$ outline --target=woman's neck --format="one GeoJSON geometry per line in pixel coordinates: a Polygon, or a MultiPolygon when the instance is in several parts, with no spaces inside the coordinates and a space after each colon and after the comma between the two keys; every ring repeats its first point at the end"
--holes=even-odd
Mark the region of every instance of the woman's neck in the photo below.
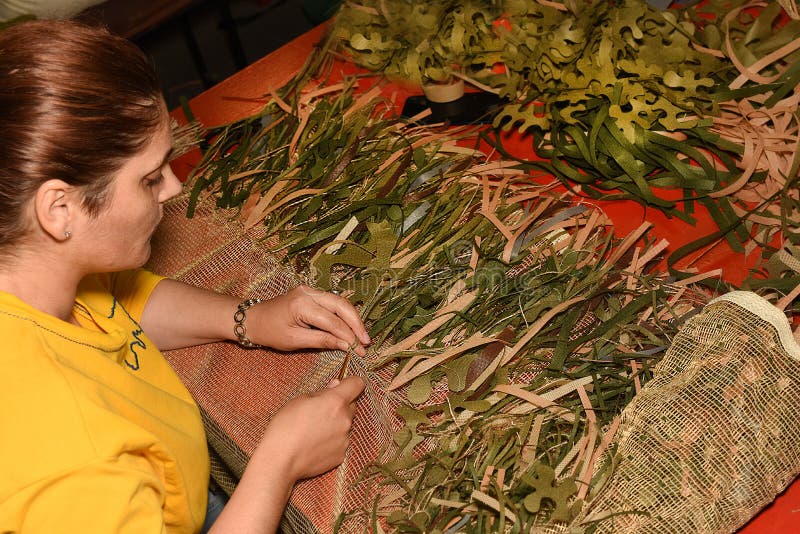
{"type": "Polygon", "coordinates": [[[0,264],[0,291],[4,291],[13,295],[34,308],[65,321],[74,322],[72,315],[78,285],[83,276],[62,258],[51,258],[43,251],[39,253],[23,253],[0,264]]]}

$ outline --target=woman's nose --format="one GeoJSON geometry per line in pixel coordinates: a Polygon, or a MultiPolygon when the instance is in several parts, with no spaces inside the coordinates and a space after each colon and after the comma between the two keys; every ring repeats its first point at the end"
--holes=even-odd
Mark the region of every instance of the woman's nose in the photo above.
{"type": "Polygon", "coordinates": [[[162,186],[159,192],[158,201],[163,203],[179,194],[182,190],[182,184],[176,176],[167,162],[162,170],[163,178],[162,186]]]}

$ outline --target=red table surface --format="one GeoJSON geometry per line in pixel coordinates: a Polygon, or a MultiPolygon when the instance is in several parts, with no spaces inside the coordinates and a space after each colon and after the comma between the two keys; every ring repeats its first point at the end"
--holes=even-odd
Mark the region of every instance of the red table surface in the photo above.
{"type": "MultiPolygon", "coordinates": [[[[190,107],[196,118],[206,126],[215,126],[231,122],[258,112],[265,104],[269,92],[282,86],[300,69],[327,28],[323,24],[304,34],[191,100],[190,107]]],[[[593,201],[604,210],[614,224],[615,233],[622,237],[646,221],[653,224],[650,235],[658,240],[667,239],[670,243],[668,252],[699,238],[713,233],[717,228],[702,206],[696,205],[697,225],[691,226],[675,218],[670,219],[656,209],[647,209],[632,201],[593,201]]],[[[745,534],[782,534],[800,532],[800,480],[797,480],[769,506],[738,532],[745,534]]],[[[702,271],[720,268],[724,279],[738,285],[745,278],[756,259],[756,254],[748,258],[734,252],[726,244],[722,243],[710,250],[694,263],[702,271]]],[[[180,178],[185,179],[200,157],[196,150],[173,162],[173,169],[180,178]]],[[[531,153],[529,140],[515,132],[504,136],[504,146],[518,154],[531,153]]],[[[397,83],[387,86],[382,92],[401,106],[404,98],[414,90],[397,83]]],[[[339,76],[354,72],[353,66],[339,65],[339,76]]],[[[186,119],[181,109],[177,109],[172,114],[180,120],[186,119]]],[[[361,81],[362,85],[372,83],[367,79],[361,81]]]]}

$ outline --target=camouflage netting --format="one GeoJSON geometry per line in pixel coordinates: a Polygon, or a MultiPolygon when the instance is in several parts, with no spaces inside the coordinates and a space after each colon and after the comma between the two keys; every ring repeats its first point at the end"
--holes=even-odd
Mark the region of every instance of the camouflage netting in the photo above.
{"type": "MultiPolygon", "coordinates": [[[[800,403],[800,351],[782,314],[758,296],[736,292],[714,301],[682,329],[652,378],[623,413],[615,445],[595,470],[600,480],[607,471],[606,481],[592,484],[587,505],[569,527],[563,523],[555,531],[593,532],[733,532],[775,497],[800,471],[800,452],[795,445],[799,424],[792,408],[800,403]]],[[[336,352],[298,352],[289,354],[257,349],[244,349],[233,343],[218,343],[170,352],[166,355],[202,408],[211,447],[213,480],[230,493],[273,414],[291,397],[322,388],[337,373],[343,356],[336,352]]],[[[235,210],[220,210],[202,203],[193,219],[186,219],[186,197],[167,205],[164,220],[154,240],[150,269],[190,283],[240,296],[275,296],[301,283],[299,277],[280,264],[263,243],[263,226],[246,231],[232,218],[235,210]]],[[[366,379],[367,391],[358,401],[350,451],[341,468],[297,485],[282,525],[283,532],[333,532],[341,513],[364,508],[393,486],[379,486],[374,478],[360,479],[368,465],[392,449],[392,433],[404,425],[396,413],[405,398],[387,388],[398,367],[392,364],[371,372],[371,359],[356,359],[350,371],[366,379]]],[[[369,530],[364,517],[347,519],[343,531],[354,532],[369,530]]]]}
{"type": "Polygon", "coordinates": [[[614,466],[606,483],[573,524],[573,532],[655,533],[674,532],[734,532],[785,488],[800,471],[800,449],[797,445],[800,426],[796,413],[800,400],[800,351],[784,315],[766,301],[750,292],[733,292],[716,299],[685,325],[660,363],[655,368],[654,377],[623,411],[614,454],[609,454],[600,470],[614,466]]]}

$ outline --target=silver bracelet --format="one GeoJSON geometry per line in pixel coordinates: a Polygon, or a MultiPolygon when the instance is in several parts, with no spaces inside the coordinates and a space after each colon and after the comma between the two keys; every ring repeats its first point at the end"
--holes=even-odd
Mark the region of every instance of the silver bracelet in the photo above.
{"type": "Polygon", "coordinates": [[[247,348],[261,347],[261,345],[252,342],[247,336],[247,332],[245,324],[246,312],[249,308],[263,301],[260,299],[254,298],[245,300],[238,305],[237,310],[234,314],[234,333],[240,346],[247,348]]]}

